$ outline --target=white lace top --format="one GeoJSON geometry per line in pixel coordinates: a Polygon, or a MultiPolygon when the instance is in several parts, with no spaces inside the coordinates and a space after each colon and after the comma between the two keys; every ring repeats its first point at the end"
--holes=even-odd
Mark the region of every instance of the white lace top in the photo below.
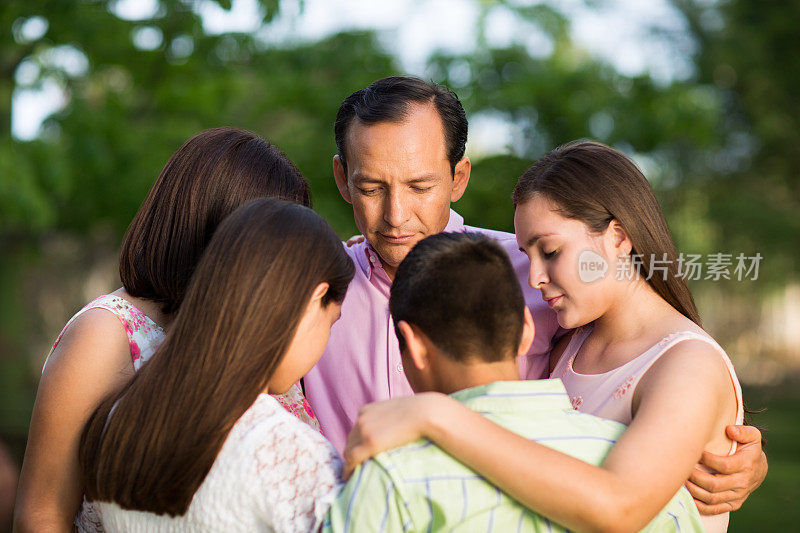
{"type": "Polygon", "coordinates": [[[310,532],[318,529],[326,512],[339,491],[342,468],[341,460],[331,444],[319,433],[287,412],[276,399],[262,393],[233,427],[207,476],[196,493],[185,515],[176,518],[145,512],[125,510],[113,503],[95,502],[95,507],[106,531],[147,532],[211,531],[230,532],[272,531],[279,532],[310,532]]]}

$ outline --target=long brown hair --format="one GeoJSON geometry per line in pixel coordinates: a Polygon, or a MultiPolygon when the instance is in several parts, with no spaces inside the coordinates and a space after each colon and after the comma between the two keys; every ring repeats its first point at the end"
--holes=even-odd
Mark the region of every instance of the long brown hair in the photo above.
{"type": "Polygon", "coordinates": [[[218,224],[237,207],[249,200],[262,197],[274,197],[310,206],[310,190],[307,182],[297,168],[278,148],[251,132],[229,127],[204,130],[186,141],[167,162],[129,226],[121,246],[118,272],[128,294],[158,302],[166,315],[175,312],[180,305],[195,266],[218,224]]]}
{"type": "Polygon", "coordinates": [[[562,216],[583,221],[595,234],[604,231],[615,218],[628,234],[633,246],[631,254],[638,254],[645,260],[633,263],[638,271],[664,300],[696,324],[701,325],[700,317],[686,281],[679,273],[677,251],[657,200],[649,183],[637,166],[621,152],[597,142],[581,141],[566,144],[550,152],[533,164],[519,179],[512,196],[515,207],[529,200],[536,194],[541,194],[557,206],[562,216]],[[650,257],[666,263],[667,273],[650,276],[650,257]]]}
{"type": "Polygon", "coordinates": [[[273,199],[258,199],[240,207],[220,224],[200,261],[168,335],[153,357],[122,391],[105,400],[92,415],[83,433],[78,455],[88,500],[114,501],[123,508],[182,516],[208,473],[232,426],[263,391],[288,347],[315,287],[324,281],[330,285],[322,303],[341,302],[355,269],[333,230],[320,216],[304,206],[273,199]]]}

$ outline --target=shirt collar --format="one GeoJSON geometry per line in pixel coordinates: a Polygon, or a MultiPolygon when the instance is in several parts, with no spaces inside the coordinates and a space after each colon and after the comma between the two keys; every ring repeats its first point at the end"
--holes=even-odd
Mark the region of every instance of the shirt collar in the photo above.
{"type": "Polygon", "coordinates": [[[464,221],[463,217],[454,211],[455,210],[450,209],[450,214],[448,222],[443,232],[461,232],[465,231],[464,221]]]}
{"type": "Polygon", "coordinates": [[[571,411],[572,407],[563,384],[560,379],[543,379],[541,380],[515,381],[497,381],[486,385],[470,388],[455,392],[450,396],[477,412],[513,412],[518,413],[528,411],[564,410],[571,411]]]}
{"type": "MultiPolygon", "coordinates": [[[[383,269],[378,253],[372,248],[368,241],[364,240],[363,242],[353,246],[362,248],[356,252],[356,256],[360,267],[367,277],[371,280],[376,269],[380,271],[383,278],[391,284],[387,275],[383,269]]],[[[448,222],[443,232],[461,232],[465,231],[464,218],[460,215],[450,208],[448,222]]]]}

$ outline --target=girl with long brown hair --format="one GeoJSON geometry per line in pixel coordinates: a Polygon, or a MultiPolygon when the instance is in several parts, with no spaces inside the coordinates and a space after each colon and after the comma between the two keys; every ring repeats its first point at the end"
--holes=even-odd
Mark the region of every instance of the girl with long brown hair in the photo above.
{"type": "Polygon", "coordinates": [[[285,392],[315,364],[325,348],[332,323],[336,322],[354,267],[333,230],[320,216],[304,206],[272,199],[260,199],[239,208],[220,225],[196,269],[167,337],[148,364],[119,392],[102,403],[89,420],[81,442],[80,461],[88,499],[94,501],[107,531],[179,531],[202,530],[231,531],[310,531],[319,526],[326,500],[335,497],[342,465],[333,447],[316,431],[290,414],[270,394],[285,392]]]}
{"type": "MultiPolygon", "coordinates": [[[[557,314],[560,326],[573,330],[559,341],[551,354],[551,378],[562,379],[575,409],[630,425],[600,467],[590,465],[509,432],[446,397],[434,394],[374,404],[365,408],[344,455],[352,464],[375,452],[421,436],[428,437],[534,511],[572,530],[632,531],[644,528],[689,478],[702,455],[724,456],[735,452],[736,444],[726,433],[727,425],[742,424],[744,408],[738,379],[725,352],[702,328],[697,310],[679,266],[678,256],[659,206],[647,180],[629,158],[609,147],[595,142],[575,142],[548,153],[522,175],[514,192],[516,241],[530,259],[529,282],[557,314]]],[[[728,514],[703,516],[708,531],[725,531],[728,514]]]]}
{"type": "MultiPolygon", "coordinates": [[[[208,241],[223,218],[244,202],[261,197],[276,197],[306,205],[310,204],[309,185],[293,163],[276,147],[251,132],[233,128],[217,128],[201,132],[184,143],[167,162],[130,225],[120,248],[119,271],[123,287],[90,302],[67,323],[54,345],[44,367],[33,411],[16,506],[15,528],[20,531],[72,531],[74,521],[79,530],[95,530],[100,527],[91,505],[83,504],[77,453],[80,434],[90,414],[105,397],[119,390],[149,358],[161,342],[183,300],[188,281],[208,241]]],[[[311,415],[307,415],[298,385],[281,398],[284,404],[313,423],[311,415]]]]}

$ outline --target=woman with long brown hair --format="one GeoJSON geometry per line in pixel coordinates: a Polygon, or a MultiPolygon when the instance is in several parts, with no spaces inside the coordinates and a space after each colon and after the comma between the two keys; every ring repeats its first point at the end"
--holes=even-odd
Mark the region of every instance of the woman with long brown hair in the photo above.
{"type": "Polygon", "coordinates": [[[80,461],[88,499],[95,502],[107,531],[311,531],[318,527],[326,509],[322,502],[335,497],[342,468],[338,455],[321,434],[288,413],[269,393],[284,393],[318,361],[327,342],[331,326],[337,319],[354,267],[333,230],[319,215],[301,205],[261,198],[239,208],[220,225],[198,265],[166,339],[149,362],[119,393],[107,399],[91,416],[81,441],[80,461]]]}
{"type": "MultiPolygon", "coordinates": [[[[420,436],[427,436],[457,458],[475,469],[529,508],[573,530],[632,531],[645,527],[693,473],[702,455],[707,463],[734,452],[737,444],[726,432],[727,425],[742,424],[744,411],[740,385],[727,354],[700,326],[699,314],[679,267],[679,258],[652,188],[634,163],[618,151],[596,142],[575,142],[551,151],[523,174],[514,191],[516,241],[530,259],[529,282],[557,314],[561,327],[574,330],[560,340],[551,354],[551,378],[561,378],[576,410],[616,420],[629,426],[600,467],[590,465],[509,432],[446,397],[436,394],[374,404],[365,408],[345,453],[349,463],[420,436]]],[[[708,531],[725,531],[728,514],[703,516],[708,531]]]]}
{"type": "MultiPolygon", "coordinates": [[[[33,412],[17,498],[15,528],[20,531],[71,531],[74,523],[81,530],[96,530],[99,525],[90,505],[83,505],[77,453],[80,434],[90,414],[105,397],[119,390],[149,358],[161,342],[183,300],[188,281],[208,241],[223,218],[244,202],[261,197],[276,197],[306,205],[310,204],[309,185],[293,163],[276,147],[251,132],[233,128],[217,128],[201,132],[184,143],[167,162],[130,225],[120,248],[119,271],[123,287],[110,294],[102,295],[80,310],[66,325],[53,346],[44,367],[33,412]]],[[[305,413],[302,394],[295,385],[282,400],[284,404],[313,423],[311,415],[305,413]]]]}

